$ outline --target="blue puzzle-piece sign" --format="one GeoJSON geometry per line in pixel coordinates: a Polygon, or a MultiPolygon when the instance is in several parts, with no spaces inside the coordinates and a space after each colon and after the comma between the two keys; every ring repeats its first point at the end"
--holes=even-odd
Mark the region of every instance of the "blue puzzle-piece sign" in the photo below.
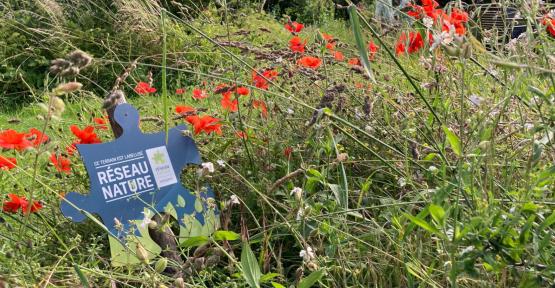
{"type": "MultiPolygon", "coordinates": [[[[143,134],[139,128],[139,115],[137,110],[129,104],[122,104],[117,107],[114,116],[116,121],[123,129],[123,134],[114,141],[106,143],[76,145],[83,160],[90,179],[90,193],[86,195],[73,192],[67,194],[61,205],[62,214],[76,222],[84,221],[85,216],[80,210],[99,215],[110,232],[122,239],[126,236],[132,225],[129,221],[143,219],[144,208],[152,208],[159,212],[163,212],[168,202],[172,204],[177,215],[189,215],[194,214],[199,223],[204,223],[203,213],[194,213],[194,206],[197,196],[181,185],[180,179],[181,169],[190,164],[201,164],[201,159],[197,147],[191,138],[183,135],[184,126],[179,126],[169,130],[167,144],[165,133],[143,134]],[[182,197],[188,205],[176,205],[178,196],[182,197]]],[[[200,196],[205,199],[213,196],[212,191],[208,190],[200,196]]],[[[207,207],[206,201],[202,201],[205,210],[207,207]]],[[[185,225],[182,219],[178,219],[181,225],[185,225]]]]}

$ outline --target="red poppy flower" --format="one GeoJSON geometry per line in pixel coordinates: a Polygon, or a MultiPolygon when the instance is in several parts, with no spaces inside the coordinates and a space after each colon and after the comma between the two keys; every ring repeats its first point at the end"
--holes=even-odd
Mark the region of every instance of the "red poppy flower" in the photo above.
{"type": "Polygon", "coordinates": [[[98,137],[94,131],[94,127],[92,126],[88,126],[81,130],[75,125],[71,125],[70,128],[71,132],[78,138],[79,138],[79,141],[78,141],[73,144],[92,144],[101,143],[101,141],[98,137]]]}
{"type": "Polygon", "coordinates": [[[293,151],[293,148],[291,147],[286,147],[283,152],[285,157],[290,158],[291,155],[293,151]]]}
{"type": "Polygon", "coordinates": [[[333,51],[335,48],[335,42],[327,42],[325,48],[331,51],[333,51]]]}
{"type": "Polygon", "coordinates": [[[229,91],[222,94],[221,105],[223,109],[228,111],[235,112],[238,110],[238,99],[232,100],[231,99],[232,94],[231,91],[229,91]]]}
{"type": "Polygon", "coordinates": [[[300,33],[304,27],[304,25],[295,21],[293,22],[289,22],[285,24],[285,28],[290,32],[294,34],[296,33],[300,33]]]}
{"type": "Polygon", "coordinates": [[[185,89],[179,88],[175,90],[175,93],[178,95],[184,94],[185,93],[185,89]]]}
{"type": "Polygon", "coordinates": [[[250,91],[247,87],[239,86],[241,87],[237,87],[236,92],[238,94],[244,96],[248,96],[250,92],[250,91]]]}
{"type": "Polygon", "coordinates": [[[334,59],[338,61],[344,61],[345,58],[342,52],[339,51],[335,51],[334,54],[334,59]]]}
{"type": "Polygon", "coordinates": [[[34,213],[38,211],[42,208],[42,204],[38,201],[34,201],[30,208],[27,200],[24,196],[20,197],[15,194],[7,194],[11,201],[5,201],[3,204],[3,211],[7,213],[17,213],[21,209],[24,213],[28,214],[29,212],[34,213]]]}
{"type": "Polygon", "coordinates": [[[66,147],[66,151],[68,155],[74,155],[74,153],[76,150],[75,143],[72,143],[72,144],[66,147]]]}
{"type": "Polygon", "coordinates": [[[194,90],[193,88],[193,93],[192,98],[195,99],[204,99],[208,97],[208,95],[206,91],[204,90],[198,89],[200,88],[195,88],[194,90]]]}
{"type": "Polygon", "coordinates": [[[379,46],[378,46],[372,41],[370,41],[368,45],[369,55],[369,60],[374,60],[375,56],[379,50],[379,46]]]}
{"type": "Polygon", "coordinates": [[[0,170],[10,170],[16,167],[17,163],[17,159],[15,158],[10,157],[10,158],[0,155],[0,170]]]}
{"type": "Polygon", "coordinates": [[[435,20],[444,15],[444,12],[440,9],[436,9],[439,5],[436,1],[432,0],[422,0],[422,5],[409,4],[409,5],[413,10],[406,13],[410,16],[416,19],[420,19],[424,17],[425,16],[427,16],[435,20]]]}
{"type": "Polygon", "coordinates": [[[321,33],[323,38],[325,38],[323,39],[329,42],[333,42],[334,38],[334,36],[326,33],[321,33]]]}
{"type": "Polygon", "coordinates": [[[97,129],[106,130],[108,129],[107,122],[108,122],[106,118],[104,117],[97,117],[93,119],[96,125],[94,127],[97,129]]]}
{"type": "Polygon", "coordinates": [[[270,87],[269,86],[268,80],[272,81],[273,80],[277,77],[278,73],[278,72],[272,69],[269,69],[262,72],[261,71],[262,76],[260,75],[255,71],[252,72],[252,76],[253,84],[258,88],[266,90],[270,87]]]}
{"type": "Polygon", "coordinates": [[[150,86],[148,83],[144,82],[138,82],[135,88],[134,89],[137,94],[143,95],[147,94],[154,93],[157,91],[156,88],[150,86]]]}
{"type": "Polygon", "coordinates": [[[546,31],[553,37],[555,37],[555,18],[551,18],[547,16],[546,15],[542,21],[542,25],[546,26],[546,31]]]}
{"type": "Polygon", "coordinates": [[[361,63],[359,58],[358,57],[356,58],[352,58],[348,60],[348,64],[352,66],[361,66],[361,63]]]}
{"type": "Polygon", "coordinates": [[[193,107],[185,105],[176,105],[175,108],[175,112],[178,114],[194,114],[195,111],[196,113],[196,109],[193,107]],[[194,113],[191,113],[192,112],[194,113]]]}
{"type": "Polygon", "coordinates": [[[408,50],[406,47],[407,37],[405,33],[402,33],[399,38],[396,45],[396,52],[398,55],[402,53],[407,52],[411,54],[418,51],[419,50],[424,47],[424,42],[420,33],[416,32],[410,32],[409,34],[408,45],[409,43],[408,50]]]}
{"type": "Polygon", "coordinates": [[[39,130],[35,128],[31,128],[27,134],[26,135],[27,141],[28,139],[31,143],[33,147],[37,147],[42,144],[47,142],[49,140],[48,136],[44,134],[39,130]]]}
{"type": "Polygon", "coordinates": [[[449,24],[453,25],[455,28],[455,33],[458,35],[464,35],[466,31],[465,24],[467,21],[468,23],[469,18],[468,14],[464,11],[456,8],[453,8],[450,15],[445,17],[444,24],[442,28],[442,30],[447,31],[449,30],[449,24]]]}
{"type": "Polygon", "coordinates": [[[33,146],[33,142],[29,141],[26,133],[20,133],[12,129],[8,129],[0,132],[0,148],[9,149],[23,150],[32,146],[33,146]]]}
{"type": "Polygon", "coordinates": [[[289,41],[289,45],[290,49],[294,52],[300,53],[304,53],[305,51],[305,46],[307,42],[307,40],[305,40],[303,41],[300,37],[296,36],[289,41]]]}
{"type": "Polygon", "coordinates": [[[252,104],[254,109],[260,109],[261,113],[264,118],[267,118],[268,116],[267,106],[266,105],[264,101],[258,100],[253,100],[252,104]]]}
{"type": "Polygon", "coordinates": [[[243,131],[236,131],[235,135],[239,138],[242,139],[247,139],[248,135],[243,131]]]}
{"type": "Polygon", "coordinates": [[[305,67],[313,69],[317,69],[322,63],[322,60],[316,57],[308,56],[304,56],[297,61],[297,65],[298,64],[305,67]]]}
{"type": "Polygon", "coordinates": [[[207,115],[200,117],[198,115],[186,116],[186,121],[190,123],[194,128],[194,134],[196,135],[204,131],[206,134],[210,134],[214,132],[221,136],[222,133],[221,128],[221,124],[218,123],[220,120],[207,115]]]}
{"type": "Polygon", "coordinates": [[[62,172],[69,174],[71,170],[71,166],[70,168],[71,163],[69,159],[65,157],[56,155],[55,153],[52,153],[50,159],[51,163],[53,164],[57,171],[62,172]]]}

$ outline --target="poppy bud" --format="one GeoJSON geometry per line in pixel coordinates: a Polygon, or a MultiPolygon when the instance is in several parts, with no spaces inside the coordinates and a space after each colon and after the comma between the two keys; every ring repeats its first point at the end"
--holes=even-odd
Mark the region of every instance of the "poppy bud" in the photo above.
{"type": "Polygon", "coordinates": [[[144,247],[139,243],[137,243],[136,250],[136,254],[138,259],[142,262],[146,264],[148,263],[148,253],[144,247]]]}
{"type": "Polygon", "coordinates": [[[462,46],[462,57],[467,58],[473,57],[472,56],[472,46],[468,43],[464,43],[462,46]]]}
{"type": "Polygon", "coordinates": [[[168,262],[167,258],[163,257],[156,262],[155,267],[155,271],[159,273],[161,273],[166,269],[168,262]]]}
{"type": "Polygon", "coordinates": [[[456,47],[448,46],[443,46],[444,49],[447,55],[455,57],[458,57],[461,53],[460,48],[456,47]]]}
{"type": "Polygon", "coordinates": [[[158,223],[155,221],[151,220],[148,225],[148,228],[151,230],[153,230],[157,228],[158,227],[158,223]]]}

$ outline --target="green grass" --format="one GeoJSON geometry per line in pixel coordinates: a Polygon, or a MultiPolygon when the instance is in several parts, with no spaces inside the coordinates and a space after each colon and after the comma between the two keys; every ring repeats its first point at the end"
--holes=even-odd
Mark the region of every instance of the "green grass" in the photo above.
{"type": "MultiPolygon", "coordinates": [[[[66,107],[61,119],[47,122],[48,144],[27,152],[4,151],[0,154],[18,158],[18,168],[0,172],[0,197],[12,192],[42,201],[45,208],[33,215],[0,213],[0,281],[15,286],[67,286],[170,287],[175,278],[155,270],[155,262],[124,267],[112,267],[109,262],[108,237],[99,222],[72,223],[59,212],[59,193],[88,191],[88,178],[78,155],[72,156],[72,174],[58,174],[48,159],[51,152],[64,152],[74,139],[68,127],[93,125],[92,118],[102,116],[102,97],[135,58],[138,63],[121,85],[130,103],[140,110],[143,132],[154,132],[185,123],[183,119],[161,122],[156,120],[173,119],[175,105],[182,104],[204,109],[206,114],[222,119],[223,135],[192,135],[205,162],[213,162],[217,171],[202,180],[210,184],[216,193],[224,230],[231,231],[228,243],[214,237],[207,241],[218,262],[185,278],[186,287],[276,287],[314,283],[320,287],[542,287],[553,285],[555,251],[553,247],[555,159],[553,140],[555,115],[553,69],[553,41],[543,31],[513,52],[496,53],[494,57],[468,38],[464,40],[475,49],[472,58],[451,57],[442,49],[397,56],[382,48],[370,64],[375,84],[343,62],[338,62],[316,42],[318,31],[335,35],[346,58],[357,57],[356,39],[348,23],[334,19],[305,29],[300,36],[309,40],[310,55],[325,57],[325,63],[315,73],[298,69],[295,57],[287,58],[289,34],[275,18],[248,10],[228,11],[209,8],[193,18],[179,18],[170,11],[162,27],[157,3],[128,1],[119,3],[130,10],[105,11],[117,25],[117,37],[75,29],[86,24],[67,22],[43,29],[56,32],[57,45],[42,48],[37,55],[59,58],[76,47],[94,55],[93,63],[73,79],[84,84],[83,90],[62,96],[66,107]],[[239,96],[239,113],[229,113],[220,108],[220,96],[211,92],[222,81],[251,87],[251,96],[239,96]],[[281,73],[267,91],[253,88],[250,70],[273,67],[281,73]],[[137,81],[149,81],[149,70],[158,93],[141,96],[132,91],[137,81]],[[210,98],[198,101],[191,98],[192,87],[203,87],[205,81],[210,98]],[[251,99],[265,100],[270,117],[266,118],[251,106],[251,99]],[[314,113],[325,96],[333,96],[329,107],[314,113]],[[248,47],[254,54],[221,44],[225,41],[248,47]],[[303,260],[299,252],[312,248],[316,257],[303,260]],[[239,198],[240,205],[226,206],[233,194],[239,198]],[[344,92],[332,94],[329,89],[344,84],[344,92]],[[289,193],[296,187],[303,188],[299,198],[289,193]],[[245,140],[235,136],[241,130],[249,135],[245,140]],[[175,88],[186,88],[186,94],[175,95],[175,88]],[[500,63],[526,64],[525,69],[500,63]],[[290,158],[284,155],[285,148],[293,148],[290,158]],[[167,98],[161,92],[167,83],[167,98]],[[256,281],[259,274],[267,281],[256,281]]],[[[46,71],[42,80],[30,84],[23,90],[32,92],[31,102],[18,109],[5,109],[0,115],[0,130],[13,129],[20,131],[44,127],[39,104],[48,102],[49,92],[65,79],[47,77],[46,71]]],[[[398,34],[391,32],[377,40],[383,29],[365,24],[370,11],[362,11],[360,33],[393,50],[398,34]]],[[[206,261],[209,256],[198,257],[194,247],[181,250],[184,261],[206,261]]],[[[188,170],[181,177],[186,187],[197,187],[195,167],[188,170]]],[[[111,130],[96,130],[104,142],[112,139],[111,130]]],[[[34,42],[28,39],[17,45],[24,46],[34,42]]],[[[33,34],[23,23],[22,31],[33,34]]]]}

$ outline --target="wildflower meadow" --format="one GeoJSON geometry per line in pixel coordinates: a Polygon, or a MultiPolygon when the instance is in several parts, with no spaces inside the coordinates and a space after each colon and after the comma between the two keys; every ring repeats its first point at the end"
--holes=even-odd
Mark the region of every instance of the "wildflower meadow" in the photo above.
{"type": "Polygon", "coordinates": [[[525,287],[555,287],[555,13],[553,1],[461,1],[321,0],[277,1],[193,0],[175,1],[149,0],[2,0],[0,8],[0,287],[525,287]]]}

